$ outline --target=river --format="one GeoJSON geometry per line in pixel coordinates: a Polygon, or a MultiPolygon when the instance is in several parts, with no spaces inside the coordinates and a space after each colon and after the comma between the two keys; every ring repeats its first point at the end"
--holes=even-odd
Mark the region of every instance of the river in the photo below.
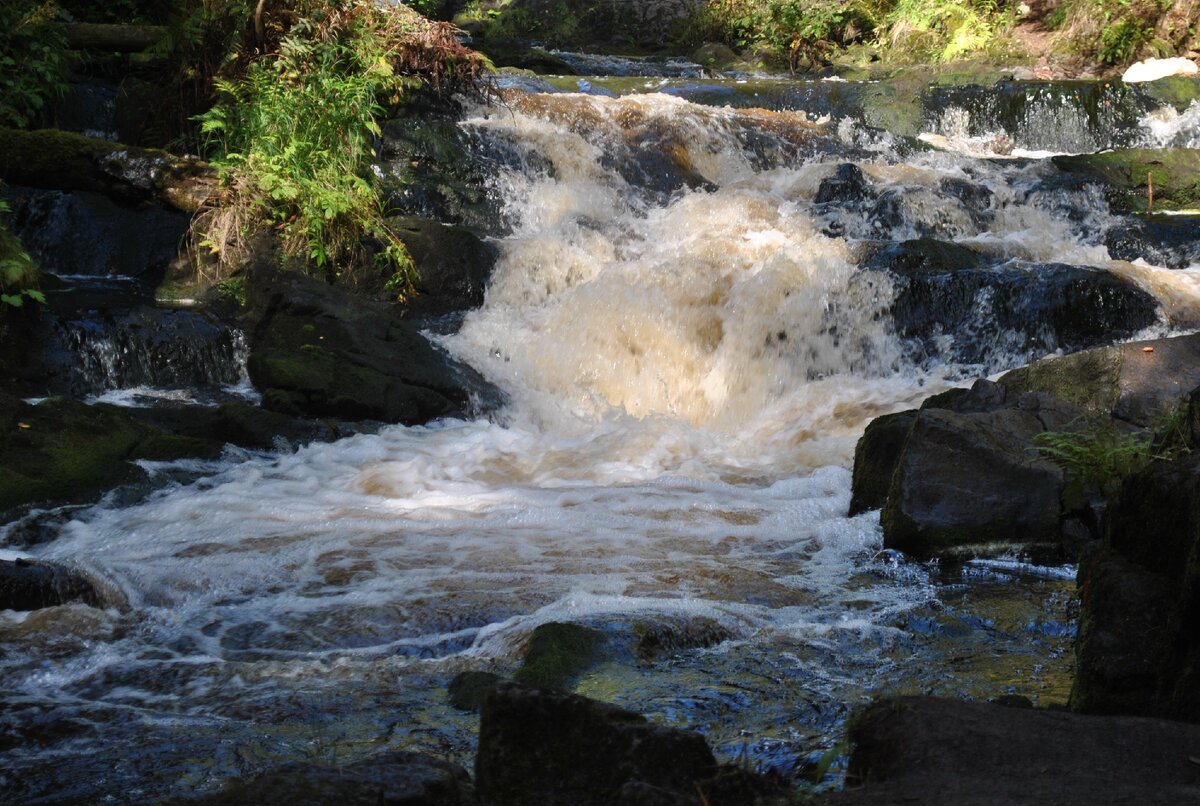
{"type": "MultiPolygon", "coordinates": [[[[761,110],[735,82],[706,82],[744,100],[722,107],[688,99],[687,79],[589,81],[604,94],[536,93],[510,86],[500,101],[468,108],[459,129],[489,178],[500,257],[483,305],[438,341],[503,389],[509,404],[492,418],[391,428],[281,454],[229,450],[223,461],[189,467],[201,479],[167,486],[134,506],[112,501],[74,512],[55,539],[27,551],[82,567],[108,587],[113,608],[62,607],[26,614],[0,613],[0,789],[11,802],[143,802],[214,789],[224,780],[298,758],[339,764],[388,749],[415,749],[470,765],[478,718],[448,705],[445,685],[460,670],[513,671],[529,633],[541,623],[568,621],[599,628],[611,638],[605,661],[582,677],[576,690],[705,734],[720,758],[787,772],[838,743],[848,710],[878,694],[924,692],[984,699],[1016,693],[1044,705],[1067,699],[1074,628],[1073,567],[1036,567],[1013,557],[945,569],[884,551],[877,511],[847,518],[854,443],[872,417],[916,405],[931,393],[1038,358],[1046,349],[980,323],[989,345],[982,360],[956,364],[953,332],[940,335],[944,351],[915,353],[893,332],[887,312],[895,291],[886,274],[864,275],[855,250],[867,239],[894,241],[929,234],[1018,260],[1110,267],[1163,299],[1166,318],[1152,333],[1165,333],[1196,306],[1194,274],[1112,261],[1099,236],[1113,223],[1102,198],[1080,190],[1043,188],[1052,168],[1041,156],[1070,144],[1020,141],[1007,159],[993,152],[994,133],[972,131],[959,113],[931,135],[950,150],[932,150],[803,103],[821,88],[798,82],[761,110]],[[899,212],[816,201],[823,182],[849,161],[899,212]]],[[[1183,123],[1148,118],[1136,137],[1178,138],[1183,123]]]]}

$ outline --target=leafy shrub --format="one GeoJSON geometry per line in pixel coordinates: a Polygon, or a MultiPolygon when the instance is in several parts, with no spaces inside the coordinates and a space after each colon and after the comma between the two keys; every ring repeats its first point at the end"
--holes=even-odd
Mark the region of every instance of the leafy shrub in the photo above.
{"type": "Polygon", "coordinates": [[[332,277],[368,259],[392,271],[389,288],[402,297],[411,287],[412,264],[401,240],[385,226],[379,182],[371,171],[380,132],[377,122],[386,105],[399,104],[405,93],[422,84],[447,93],[476,81],[484,63],[461,47],[448,25],[431,23],[402,7],[385,10],[370,0],[310,0],[296,4],[295,14],[258,23],[265,54],[247,59],[243,53],[231,60],[231,75],[216,79],[219,103],[200,117],[202,132],[211,138],[210,148],[231,192],[232,202],[198,220],[199,241],[226,266],[240,261],[248,235],[268,227],[279,234],[286,256],[299,267],[314,267],[332,277]]]}
{"type": "Polygon", "coordinates": [[[813,62],[823,61],[836,49],[874,35],[881,19],[880,7],[869,2],[836,3],[823,0],[710,0],[692,22],[691,37],[698,40],[719,41],[737,48],[757,46],[770,61],[796,69],[804,58],[813,62]]]}
{"type": "Polygon", "coordinates": [[[889,15],[889,38],[891,45],[921,60],[949,61],[984,50],[993,44],[1004,27],[1011,24],[1011,18],[1001,12],[995,0],[900,0],[889,15]]]}
{"type": "Polygon", "coordinates": [[[0,4],[0,125],[21,128],[29,126],[37,122],[51,102],[64,96],[66,89],[66,41],[62,32],[50,24],[57,10],[52,2],[35,2],[31,0],[7,0],[0,4]]]}
{"type": "MultiPolygon", "coordinates": [[[[40,303],[45,302],[44,296],[36,288],[38,273],[34,262],[22,248],[20,242],[11,234],[0,219],[0,310],[22,307],[27,298],[40,303]]],[[[0,199],[0,218],[9,212],[9,205],[0,199]]]]}

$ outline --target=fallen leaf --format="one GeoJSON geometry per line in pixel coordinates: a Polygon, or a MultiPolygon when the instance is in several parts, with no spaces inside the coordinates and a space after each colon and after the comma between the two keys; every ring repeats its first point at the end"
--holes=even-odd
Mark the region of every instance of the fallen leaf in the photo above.
{"type": "Polygon", "coordinates": [[[1155,348],[1151,346],[1146,346],[1148,347],[1143,347],[1142,350],[1145,353],[1153,353],[1155,350],[1155,348]]]}
{"type": "Polygon", "coordinates": [[[31,427],[28,423],[22,422],[18,422],[18,427],[22,429],[30,429],[31,427]]]}

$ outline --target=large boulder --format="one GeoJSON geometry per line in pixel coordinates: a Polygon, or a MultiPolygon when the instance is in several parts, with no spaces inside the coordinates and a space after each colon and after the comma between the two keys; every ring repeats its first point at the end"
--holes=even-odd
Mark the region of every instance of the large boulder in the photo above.
{"type": "Polygon", "coordinates": [[[232,781],[220,792],[186,802],[213,806],[228,804],[338,804],[342,806],[475,806],[478,802],[467,771],[455,764],[410,752],[392,752],[347,765],[333,766],[299,762],[285,765],[252,778],[232,781]]]}
{"type": "Polygon", "coordinates": [[[1061,512],[1060,496],[1065,482],[1062,468],[1037,453],[1032,438],[1045,430],[1062,429],[1078,414],[1045,395],[1010,395],[985,381],[979,381],[971,393],[950,401],[951,408],[925,407],[917,413],[898,456],[881,514],[885,546],[922,558],[990,553],[996,550],[1055,550],[1059,544],[1061,512]],[[979,398],[989,398],[985,405],[977,405],[979,398]]]}
{"type": "Polygon", "coordinates": [[[613,803],[642,802],[656,791],[668,799],[657,802],[696,802],[696,783],[717,774],[717,765],[704,739],[699,734],[657,726],[638,714],[579,696],[504,682],[492,686],[483,705],[475,782],[482,801],[494,805],[539,803],[545,806],[606,806],[613,803]]]}
{"type": "Polygon", "coordinates": [[[1080,567],[1081,620],[1077,651],[1077,673],[1072,695],[1072,706],[1086,712],[1147,714],[1200,722],[1200,454],[1190,454],[1170,462],[1157,462],[1126,479],[1108,512],[1104,549],[1088,556],[1080,567]]]}
{"type": "Polygon", "coordinates": [[[1136,717],[1090,717],[1063,712],[925,697],[903,697],[877,702],[849,721],[849,738],[853,745],[845,790],[828,797],[830,805],[919,803],[941,806],[1023,803],[1138,804],[1180,804],[1200,801],[1200,775],[1193,750],[1200,745],[1200,726],[1136,717]]]}
{"type": "Polygon", "coordinates": [[[500,401],[500,394],[477,373],[434,347],[415,327],[387,304],[370,301],[294,272],[279,271],[263,261],[248,273],[247,299],[254,321],[248,369],[255,386],[263,393],[263,407],[286,414],[418,424],[442,417],[472,415],[500,401]]]}

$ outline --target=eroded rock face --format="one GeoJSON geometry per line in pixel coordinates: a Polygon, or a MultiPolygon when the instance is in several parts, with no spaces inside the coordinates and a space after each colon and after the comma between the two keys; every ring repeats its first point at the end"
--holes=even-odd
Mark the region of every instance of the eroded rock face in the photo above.
{"type": "Polygon", "coordinates": [[[411,323],[404,321],[390,306],[365,300],[295,272],[282,272],[264,264],[252,270],[247,286],[248,302],[257,320],[252,332],[248,372],[256,387],[263,393],[263,407],[286,414],[376,420],[413,425],[448,416],[467,416],[498,404],[500,393],[473,370],[433,347],[411,323]]]}
{"type": "Polygon", "coordinates": [[[221,792],[188,802],[208,805],[257,803],[268,804],[341,804],[345,806],[474,806],[478,803],[467,771],[451,763],[409,752],[394,752],[337,767],[316,764],[292,763],[250,779],[232,782],[221,792]]]}
{"type": "Polygon", "coordinates": [[[491,687],[483,706],[476,770],[476,785],[483,802],[497,806],[538,803],[544,806],[598,806],[621,802],[625,787],[645,793],[657,790],[695,802],[696,783],[717,773],[717,765],[703,738],[698,734],[656,726],[638,714],[578,696],[503,682],[491,687]]]}
{"type": "Polygon", "coordinates": [[[1200,774],[1185,749],[1200,744],[1200,727],[1175,722],[1131,717],[1089,717],[1063,712],[925,697],[904,697],[876,702],[851,722],[850,739],[854,746],[845,791],[829,797],[830,804],[890,804],[911,802],[941,806],[972,804],[1044,803],[1117,804],[1129,803],[1166,804],[1190,803],[1200,799],[1200,774]]]}
{"type": "Polygon", "coordinates": [[[1079,574],[1082,614],[1077,650],[1077,676],[1072,692],[1072,706],[1085,712],[1146,714],[1200,722],[1200,455],[1194,453],[1171,462],[1158,462],[1126,479],[1108,513],[1104,549],[1086,557],[1079,574]]]}

